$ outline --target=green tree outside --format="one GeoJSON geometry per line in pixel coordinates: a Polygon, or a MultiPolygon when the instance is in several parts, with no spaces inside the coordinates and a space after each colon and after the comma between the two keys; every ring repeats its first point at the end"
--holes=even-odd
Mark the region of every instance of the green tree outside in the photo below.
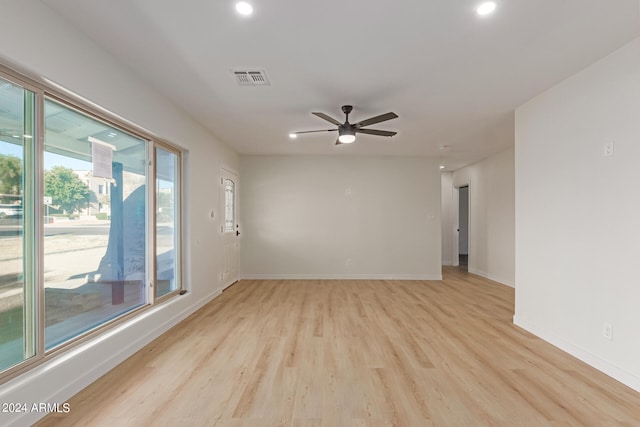
{"type": "Polygon", "coordinates": [[[13,194],[18,195],[20,192],[22,184],[22,160],[16,156],[0,154],[0,194],[13,194]]]}
{"type": "Polygon", "coordinates": [[[58,205],[67,213],[71,214],[83,207],[89,199],[91,194],[91,190],[75,173],[72,169],[61,166],[55,166],[50,170],[45,172],[44,180],[45,184],[45,195],[52,198],[53,205],[58,205]]]}

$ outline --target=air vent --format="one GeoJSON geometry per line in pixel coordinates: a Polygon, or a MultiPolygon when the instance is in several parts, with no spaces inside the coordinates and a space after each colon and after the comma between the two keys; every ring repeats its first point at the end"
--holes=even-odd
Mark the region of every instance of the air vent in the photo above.
{"type": "Polygon", "coordinates": [[[264,70],[231,70],[235,78],[237,83],[241,86],[269,86],[270,84],[268,79],[264,70]]]}

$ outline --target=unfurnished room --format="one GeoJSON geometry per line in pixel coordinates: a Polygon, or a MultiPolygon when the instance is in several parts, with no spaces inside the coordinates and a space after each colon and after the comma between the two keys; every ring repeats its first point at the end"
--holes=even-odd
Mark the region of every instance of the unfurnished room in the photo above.
{"type": "Polygon", "coordinates": [[[419,1],[161,0],[1,0],[0,5],[0,426],[180,426],[260,427],[640,426],[640,286],[637,273],[640,197],[635,185],[640,157],[640,0],[427,0],[419,1]]]}

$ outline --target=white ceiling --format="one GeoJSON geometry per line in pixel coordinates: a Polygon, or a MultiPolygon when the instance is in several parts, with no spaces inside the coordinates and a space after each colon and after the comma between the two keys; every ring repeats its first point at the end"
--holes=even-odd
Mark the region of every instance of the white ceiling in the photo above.
{"type": "Polygon", "coordinates": [[[243,154],[439,155],[449,171],[513,145],[513,109],[526,101],[640,35],[638,0],[499,0],[496,14],[480,19],[473,11],[479,0],[324,0],[320,1],[252,0],[256,13],[248,19],[236,15],[233,0],[41,0],[138,73],[221,140],[243,154]],[[393,110],[400,118],[371,127],[399,132],[393,139],[360,134],[355,144],[334,147],[335,134],[310,134],[291,141],[288,132],[332,128],[330,124],[310,114],[314,111],[324,112],[343,121],[340,105],[353,104],[352,122],[393,110]],[[268,87],[241,87],[232,79],[231,68],[264,68],[272,85],[268,87]]]}

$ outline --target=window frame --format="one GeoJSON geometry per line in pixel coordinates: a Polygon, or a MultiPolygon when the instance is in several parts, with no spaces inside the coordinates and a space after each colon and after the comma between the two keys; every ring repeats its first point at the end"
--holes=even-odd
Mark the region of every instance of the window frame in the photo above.
{"type": "Polygon", "coordinates": [[[42,248],[40,236],[43,229],[40,204],[37,200],[37,195],[41,193],[39,172],[42,157],[38,155],[41,136],[40,118],[42,115],[41,102],[43,98],[44,90],[30,80],[6,68],[0,64],[0,78],[33,93],[33,120],[34,134],[32,139],[34,143],[30,149],[24,148],[23,167],[23,180],[24,184],[22,201],[23,217],[22,231],[23,253],[23,283],[24,289],[23,306],[25,322],[23,333],[26,348],[27,342],[31,340],[30,345],[33,349],[34,355],[0,372],[0,385],[9,379],[15,377],[14,371],[20,372],[19,368],[24,367],[30,369],[43,361],[45,355],[40,350],[40,345],[42,334],[40,325],[42,317],[41,302],[43,297],[38,286],[39,278],[44,276],[41,257],[38,256],[42,248]],[[32,170],[27,173],[27,162],[31,163],[32,170]],[[31,318],[27,317],[27,312],[32,312],[31,318]],[[30,281],[36,285],[27,286],[30,281]]]}
{"type": "Polygon", "coordinates": [[[0,78],[34,93],[34,142],[30,155],[31,165],[27,165],[27,154],[25,149],[24,169],[25,185],[23,192],[24,206],[31,206],[33,214],[28,219],[26,214],[23,226],[24,258],[25,306],[31,305],[33,312],[31,317],[32,331],[24,333],[26,339],[29,332],[34,334],[34,355],[0,372],[0,385],[46,362],[59,354],[90,340],[160,304],[180,294],[184,290],[183,249],[184,240],[183,231],[183,173],[184,149],[86,99],[44,80],[35,80],[0,63],[0,78]],[[44,156],[45,136],[44,103],[47,98],[98,121],[146,141],[147,165],[146,218],[147,222],[146,251],[145,257],[147,273],[145,277],[147,294],[147,299],[144,304],[105,322],[48,350],[45,350],[44,216],[44,207],[41,201],[44,193],[44,156]],[[157,220],[155,209],[156,147],[160,147],[177,155],[176,240],[176,250],[175,261],[177,286],[175,290],[159,298],[155,297],[156,270],[155,253],[155,231],[157,220]]]}
{"type": "Polygon", "coordinates": [[[182,220],[182,197],[183,191],[182,184],[183,180],[182,171],[182,151],[172,146],[161,141],[153,145],[152,170],[154,182],[150,189],[152,194],[149,202],[152,207],[153,221],[151,233],[153,236],[153,246],[149,256],[154,258],[152,279],[154,285],[149,289],[153,295],[152,304],[160,303],[181,293],[183,289],[182,260],[183,231],[182,220]],[[176,270],[175,276],[180,285],[176,289],[161,296],[157,296],[157,286],[158,280],[157,273],[157,266],[155,261],[157,252],[157,239],[155,238],[157,230],[157,220],[155,182],[157,179],[157,152],[156,148],[160,148],[177,155],[177,169],[176,174],[178,181],[176,184],[177,193],[176,202],[177,208],[175,211],[175,225],[177,229],[174,231],[177,236],[175,240],[176,246],[175,250],[176,270]]]}
{"type": "MultiPolygon", "coordinates": [[[[76,105],[71,98],[52,93],[45,89],[41,104],[42,114],[41,145],[38,149],[39,156],[42,163],[39,168],[40,178],[40,184],[42,191],[39,201],[41,200],[45,190],[44,179],[44,156],[46,143],[45,102],[50,100],[70,110],[86,116],[94,120],[119,130],[141,140],[145,141],[146,180],[145,203],[145,218],[147,222],[147,230],[155,224],[154,210],[150,205],[153,190],[150,186],[154,159],[152,155],[155,145],[152,138],[135,132],[115,121],[103,117],[82,106],[76,105]]],[[[40,335],[42,343],[42,350],[45,355],[53,354],[77,341],[84,341],[85,335],[92,335],[122,318],[153,305],[153,295],[150,291],[153,286],[153,279],[148,270],[155,267],[154,260],[150,263],[149,253],[155,237],[147,232],[145,246],[145,260],[146,264],[145,285],[145,302],[139,306],[127,311],[92,328],[47,349],[45,336],[46,330],[46,303],[45,298],[46,282],[44,278],[44,266],[45,256],[44,252],[38,252],[42,266],[42,275],[39,279],[38,286],[42,291],[41,315],[43,319],[41,323],[42,331],[40,335]]],[[[41,246],[44,250],[44,223],[38,234],[41,240],[41,246]]],[[[38,219],[42,218],[43,212],[38,212],[38,219]]],[[[42,207],[42,203],[37,203],[38,207],[42,207]]]]}

